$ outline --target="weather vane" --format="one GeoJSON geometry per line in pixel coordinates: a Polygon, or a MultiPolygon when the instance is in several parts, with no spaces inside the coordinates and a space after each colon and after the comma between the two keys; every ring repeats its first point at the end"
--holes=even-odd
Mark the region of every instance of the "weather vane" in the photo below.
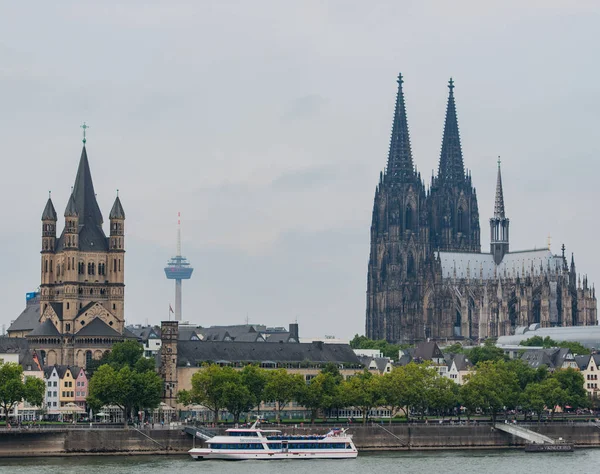
{"type": "Polygon", "coordinates": [[[86,142],[86,130],[91,127],[89,127],[84,121],[83,125],[81,125],[81,127],[83,130],[83,143],[85,146],[86,142]]]}

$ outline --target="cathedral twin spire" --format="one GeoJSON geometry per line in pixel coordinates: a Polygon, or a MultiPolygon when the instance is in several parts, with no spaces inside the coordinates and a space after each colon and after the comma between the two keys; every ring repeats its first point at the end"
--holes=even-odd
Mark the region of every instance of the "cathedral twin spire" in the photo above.
{"type": "Polygon", "coordinates": [[[463,181],[465,177],[464,166],[458,124],[454,94],[454,82],[451,77],[448,84],[449,92],[444,129],[438,172],[438,177],[442,184],[453,184],[463,181]]]}
{"type": "Polygon", "coordinates": [[[398,74],[398,87],[392,131],[387,167],[387,175],[393,177],[401,177],[405,178],[413,176],[415,171],[413,163],[405,103],[402,85],[403,81],[402,74],[398,74]]]}

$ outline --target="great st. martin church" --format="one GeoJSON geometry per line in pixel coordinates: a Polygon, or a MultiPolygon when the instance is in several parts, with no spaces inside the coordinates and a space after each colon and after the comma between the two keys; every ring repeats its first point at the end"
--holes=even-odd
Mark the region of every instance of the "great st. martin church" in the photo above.
{"type": "Polygon", "coordinates": [[[569,264],[562,248],[562,255],[555,255],[548,249],[509,251],[509,220],[505,214],[500,165],[499,161],[494,211],[490,222],[491,244],[489,253],[481,253],[479,215],[476,193],[469,173],[465,172],[458,126],[453,81],[449,81],[449,94],[438,171],[427,190],[420,174],[413,163],[401,76],[399,76],[397,96],[387,168],[381,173],[375,194],[371,230],[371,242],[367,281],[366,334],[369,338],[400,342],[413,342],[427,338],[476,340],[510,334],[518,327],[538,323],[543,327],[597,324],[595,289],[588,284],[587,277],[577,277],[573,254],[569,264]]]}

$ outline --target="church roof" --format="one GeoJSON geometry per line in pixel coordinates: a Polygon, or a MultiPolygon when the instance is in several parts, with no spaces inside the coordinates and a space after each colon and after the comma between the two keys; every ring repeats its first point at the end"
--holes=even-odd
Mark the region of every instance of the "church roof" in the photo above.
{"type": "Polygon", "coordinates": [[[53,302],[49,303],[49,304],[52,308],[56,314],[59,319],[62,320],[63,314],[63,306],[61,303],[53,302]]]}
{"type": "Polygon", "coordinates": [[[28,348],[29,346],[27,339],[23,338],[17,338],[6,336],[0,336],[0,353],[8,354],[9,353],[20,353],[28,348]]]}
{"type": "Polygon", "coordinates": [[[87,336],[98,336],[119,337],[122,335],[105,323],[99,318],[94,318],[90,323],[86,325],[76,333],[76,337],[87,336]]]}
{"type": "Polygon", "coordinates": [[[48,319],[28,334],[28,336],[60,336],[60,333],[50,319],[48,319]]]}
{"type": "Polygon", "coordinates": [[[444,252],[439,252],[442,268],[442,278],[453,278],[455,274],[458,279],[465,278],[489,280],[506,276],[516,276],[523,277],[529,275],[537,276],[548,271],[562,271],[563,262],[562,257],[554,255],[547,249],[537,249],[525,251],[507,253],[500,264],[496,265],[492,254],[488,253],[444,252]]]}
{"type": "Polygon", "coordinates": [[[191,341],[185,341],[179,340],[177,346],[179,366],[198,366],[204,362],[219,361],[231,363],[240,362],[315,362],[324,363],[331,362],[351,364],[359,366],[361,362],[348,344],[301,343],[290,343],[270,344],[261,342],[191,341]]]}
{"type": "Polygon", "coordinates": [[[51,198],[48,198],[48,200],[44,209],[41,219],[44,220],[51,220],[56,221],[57,219],[57,214],[52,202],[51,198]]]}
{"type": "MultiPolygon", "coordinates": [[[[84,146],[82,152],[76,177],[72,193],[75,209],[79,218],[79,236],[78,241],[80,251],[108,251],[108,242],[105,234],[102,228],[103,218],[98,204],[96,198],[87,155],[86,147],[84,146]]],[[[64,231],[58,241],[57,250],[62,250],[64,247],[64,231]]]]}
{"type": "Polygon", "coordinates": [[[15,331],[21,331],[32,330],[38,326],[39,326],[40,310],[39,300],[32,304],[27,303],[26,307],[23,311],[11,325],[8,329],[8,332],[15,331]]]}
{"type": "Polygon", "coordinates": [[[109,219],[125,219],[125,213],[124,211],[119,197],[117,196],[115,200],[112,208],[110,212],[109,219]]]}

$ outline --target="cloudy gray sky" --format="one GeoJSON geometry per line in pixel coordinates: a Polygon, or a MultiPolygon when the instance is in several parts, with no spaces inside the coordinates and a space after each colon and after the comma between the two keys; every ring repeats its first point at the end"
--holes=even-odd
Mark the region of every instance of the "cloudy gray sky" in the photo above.
{"type": "Polygon", "coordinates": [[[177,211],[183,215],[183,250],[195,267],[193,279],[184,284],[184,318],[204,325],[252,322],[283,326],[298,318],[302,335],[348,337],[364,331],[366,275],[372,202],[378,175],[386,163],[398,72],[403,72],[414,159],[423,176],[430,176],[439,156],[449,77],[454,77],[465,164],[471,170],[479,201],[484,251],[489,245],[487,220],[492,212],[497,154],[502,156],[506,206],[511,222],[511,249],[542,247],[551,234],[553,251],[564,241],[568,252],[575,251],[578,269],[597,282],[600,254],[596,251],[600,109],[598,53],[600,6],[596,1],[521,0],[487,1],[223,1],[19,2],[0,0],[0,154],[2,166],[0,245],[2,249],[0,323],[8,325],[24,307],[25,293],[39,286],[40,218],[49,189],[62,217],[81,151],[80,123],[89,123],[88,152],[98,198],[106,221],[117,187],[127,214],[126,316],[129,323],[160,322],[174,298],[174,285],[164,278],[163,267],[175,249],[177,211]]]}

